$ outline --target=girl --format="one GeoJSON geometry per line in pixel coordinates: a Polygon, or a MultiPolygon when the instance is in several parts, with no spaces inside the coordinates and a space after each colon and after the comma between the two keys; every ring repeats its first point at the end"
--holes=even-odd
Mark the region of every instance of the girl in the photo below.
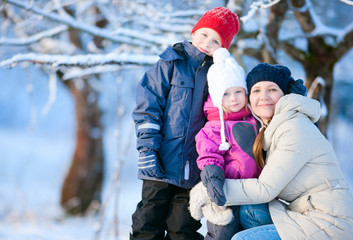
{"type": "MultiPolygon", "coordinates": [[[[225,178],[237,179],[242,178],[250,178],[257,177],[260,169],[257,168],[252,152],[252,146],[257,133],[256,120],[252,117],[251,112],[247,106],[247,93],[245,80],[246,76],[243,68],[239,66],[226,49],[221,48],[214,51],[214,63],[210,68],[207,75],[208,86],[210,95],[204,105],[204,111],[208,121],[196,136],[196,146],[199,156],[197,160],[198,167],[201,169],[201,180],[206,187],[208,194],[216,200],[216,204],[221,206],[225,204],[226,199],[222,192],[222,190],[225,178]]],[[[230,217],[227,221],[216,214],[204,214],[208,219],[207,223],[208,231],[205,239],[219,239],[217,240],[230,239],[237,232],[241,230],[238,215],[239,207],[232,207],[233,214],[234,218],[230,217]]],[[[190,206],[191,211],[194,206],[190,206]]],[[[191,212],[193,216],[197,215],[191,212]]]]}

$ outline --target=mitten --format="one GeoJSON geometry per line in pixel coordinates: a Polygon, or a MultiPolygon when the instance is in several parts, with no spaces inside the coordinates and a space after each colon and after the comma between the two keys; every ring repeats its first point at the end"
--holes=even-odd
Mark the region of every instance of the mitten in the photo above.
{"type": "Polygon", "coordinates": [[[222,206],[226,203],[226,199],[223,190],[223,186],[225,181],[225,177],[223,169],[222,170],[219,166],[213,165],[207,165],[202,169],[201,174],[201,179],[204,185],[207,189],[208,194],[210,197],[217,205],[222,206]]]}
{"type": "Polygon", "coordinates": [[[164,172],[160,165],[160,164],[155,151],[151,149],[144,149],[139,153],[138,164],[138,168],[139,174],[141,174],[145,176],[158,178],[162,178],[164,174],[163,175],[164,172]]]}
{"type": "Polygon", "coordinates": [[[288,87],[288,93],[294,93],[299,94],[303,96],[306,96],[307,94],[307,89],[304,85],[304,81],[301,79],[296,80],[292,79],[289,84],[288,87]]]}

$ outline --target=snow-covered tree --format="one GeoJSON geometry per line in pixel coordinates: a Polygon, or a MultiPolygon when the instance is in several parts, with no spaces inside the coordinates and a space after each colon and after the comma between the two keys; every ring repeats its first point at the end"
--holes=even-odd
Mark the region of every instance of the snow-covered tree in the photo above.
{"type": "Polygon", "coordinates": [[[237,41],[232,50],[239,55],[249,55],[261,62],[278,63],[281,53],[285,53],[302,65],[306,74],[305,84],[308,89],[308,96],[320,100],[323,109],[319,124],[319,128],[325,135],[327,131],[330,109],[332,88],[334,79],[333,74],[334,66],[353,46],[353,18],[348,16],[353,16],[352,1],[335,1],[295,0],[251,1],[250,7],[245,1],[235,0],[229,3],[237,12],[243,21],[243,27],[241,32],[237,36],[237,41]],[[345,19],[341,15],[345,15],[349,17],[345,19]],[[250,10],[245,12],[248,5],[250,10]],[[255,25],[255,27],[249,27],[255,25]]]}

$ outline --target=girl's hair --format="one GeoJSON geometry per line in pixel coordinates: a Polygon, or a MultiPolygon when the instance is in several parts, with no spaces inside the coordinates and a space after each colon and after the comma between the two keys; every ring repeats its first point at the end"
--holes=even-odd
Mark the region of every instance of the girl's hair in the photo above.
{"type": "Polygon", "coordinates": [[[253,152],[257,166],[261,168],[261,169],[265,166],[265,162],[263,154],[264,133],[268,125],[269,124],[265,124],[255,139],[253,146],[253,152]]]}

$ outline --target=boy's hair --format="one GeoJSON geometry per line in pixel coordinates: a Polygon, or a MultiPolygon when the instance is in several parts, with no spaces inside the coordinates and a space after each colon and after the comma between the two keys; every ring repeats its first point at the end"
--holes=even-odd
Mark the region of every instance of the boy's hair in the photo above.
{"type": "Polygon", "coordinates": [[[217,7],[206,12],[195,25],[191,32],[191,34],[197,30],[201,28],[209,28],[217,32],[221,39],[222,43],[222,47],[229,49],[231,43],[234,37],[239,30],[239,21],[237,15],[228,9],[223,7],[217,7]]]}

